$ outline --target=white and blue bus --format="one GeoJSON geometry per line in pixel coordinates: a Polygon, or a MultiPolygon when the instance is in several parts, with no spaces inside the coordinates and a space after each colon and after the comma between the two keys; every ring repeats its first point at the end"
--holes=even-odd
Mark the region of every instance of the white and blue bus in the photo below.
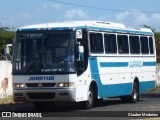
{"type": "Polygon", "coordinates": [[[69,21],[71,22],[51,23],[27,26],[18,29],[16,33],[16,37],[14,45],[13,66],[13,80],[14,102],[24,102],[26,101],[33,102],[36,108],[43,108],[47,103],[66,102],[82,102],[86,109],[91,108],[96,104],[98,100],[102,100],[103,98],[116,97],[135,103],[139,100],[139,94],[146,92],[156,86],[156,78],[155,74],[156,70],[156,55],[154,35],[152,31],[146,28],[134,29],[128,29],[122,24],[97,21],[69,21]]]}

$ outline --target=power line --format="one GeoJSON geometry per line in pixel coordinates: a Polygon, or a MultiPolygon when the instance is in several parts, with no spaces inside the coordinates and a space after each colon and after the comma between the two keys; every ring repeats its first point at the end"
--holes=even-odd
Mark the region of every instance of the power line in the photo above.
{"type": "MultiPolygon", "coordinates": [[[[130,12],[138,12],[136,11],[132,11],[117,9],[112,9],[99,7],[84,5],[76,4],[68,2],[65,2],[57,0],[49,0],[52,1],[63,4],[68,5],[81,7],[93,9],[102,10],[108,11],[121,12],[127,12],[125,11],[130,12]]],[[[141,11],[139,12],[150,14],[156,13],[160,13],[160,12],[146,11],[141,11]]]]}

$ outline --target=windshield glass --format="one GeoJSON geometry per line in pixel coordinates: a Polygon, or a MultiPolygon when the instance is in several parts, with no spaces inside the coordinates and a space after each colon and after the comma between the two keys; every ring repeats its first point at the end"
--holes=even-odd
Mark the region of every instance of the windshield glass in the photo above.
{"type": "Polygon", "coordinates": [[[31,74],[54,73],[74,72],[75,68],[74,67],[74,37],[73,32],[69,31],[58,31],[52,32],[54,31],[50,32],[45,32],[31,33],[21,32],[17,33],[17,38],[15,43],[15,47],[13,64],[13,73],[22,73],[22,74],[26,73],[31,74]]]}

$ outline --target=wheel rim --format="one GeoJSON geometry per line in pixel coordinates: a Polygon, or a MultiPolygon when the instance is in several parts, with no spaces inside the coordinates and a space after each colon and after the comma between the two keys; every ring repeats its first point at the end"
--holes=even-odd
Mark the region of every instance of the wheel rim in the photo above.
{"type": "Polygon", "coordinates": [[[136,100],[137,100],[138,92],[137,94],[137,89],[135,89],[134,92],[133,99],[136,100]]]}
{"type": "Polygon", "coordinates": [[[133,97],[135,101],[137,98],[137,94],[135,90],[134,95],[133,97]]]}
{"type": "Polygon", "coordinates": [[[93,99],[93,95],[91,91],[89,91],[88,96],[88,104],[91,105],[92,105],[93,99]]]}

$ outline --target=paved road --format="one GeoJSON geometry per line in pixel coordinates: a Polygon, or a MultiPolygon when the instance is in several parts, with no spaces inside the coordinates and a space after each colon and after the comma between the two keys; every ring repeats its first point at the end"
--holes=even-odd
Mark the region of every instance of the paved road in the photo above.
{"type": "MultiPolygon", "coordinates": [[[[101,104],[94,108],[89,110],[83,110],[83,107],[82,109],[81,104],[75,104],[71,103],[65,104],[56,104],[54,108],[53,108],[50,106],[49,105],[46,109],[38,111],[35,109],[31,103],[23,104],[10,105],[6,105],[0,106],[0,111],[4,111],[21,112],[41,112],[46,114],[44,115],[56,116],[60,117],[65,116],[84,117],[88,116],[92,117],[99,116],[107,116],[111,117],[114,116],[123,117],[127,115],[129,114],[127,113],[138,113],[142,111],[146,111],[150,113],[151,113],[154,111],[160,113],[160,94],[147,94],[140,97],[140,101],[135,104],[121,102],[121,100],[117,98],[112,99],[108,99],[104,100],[101,104]]],[[[68,118],[65,118],[65,120],[68,120],[68,118]]]]}

